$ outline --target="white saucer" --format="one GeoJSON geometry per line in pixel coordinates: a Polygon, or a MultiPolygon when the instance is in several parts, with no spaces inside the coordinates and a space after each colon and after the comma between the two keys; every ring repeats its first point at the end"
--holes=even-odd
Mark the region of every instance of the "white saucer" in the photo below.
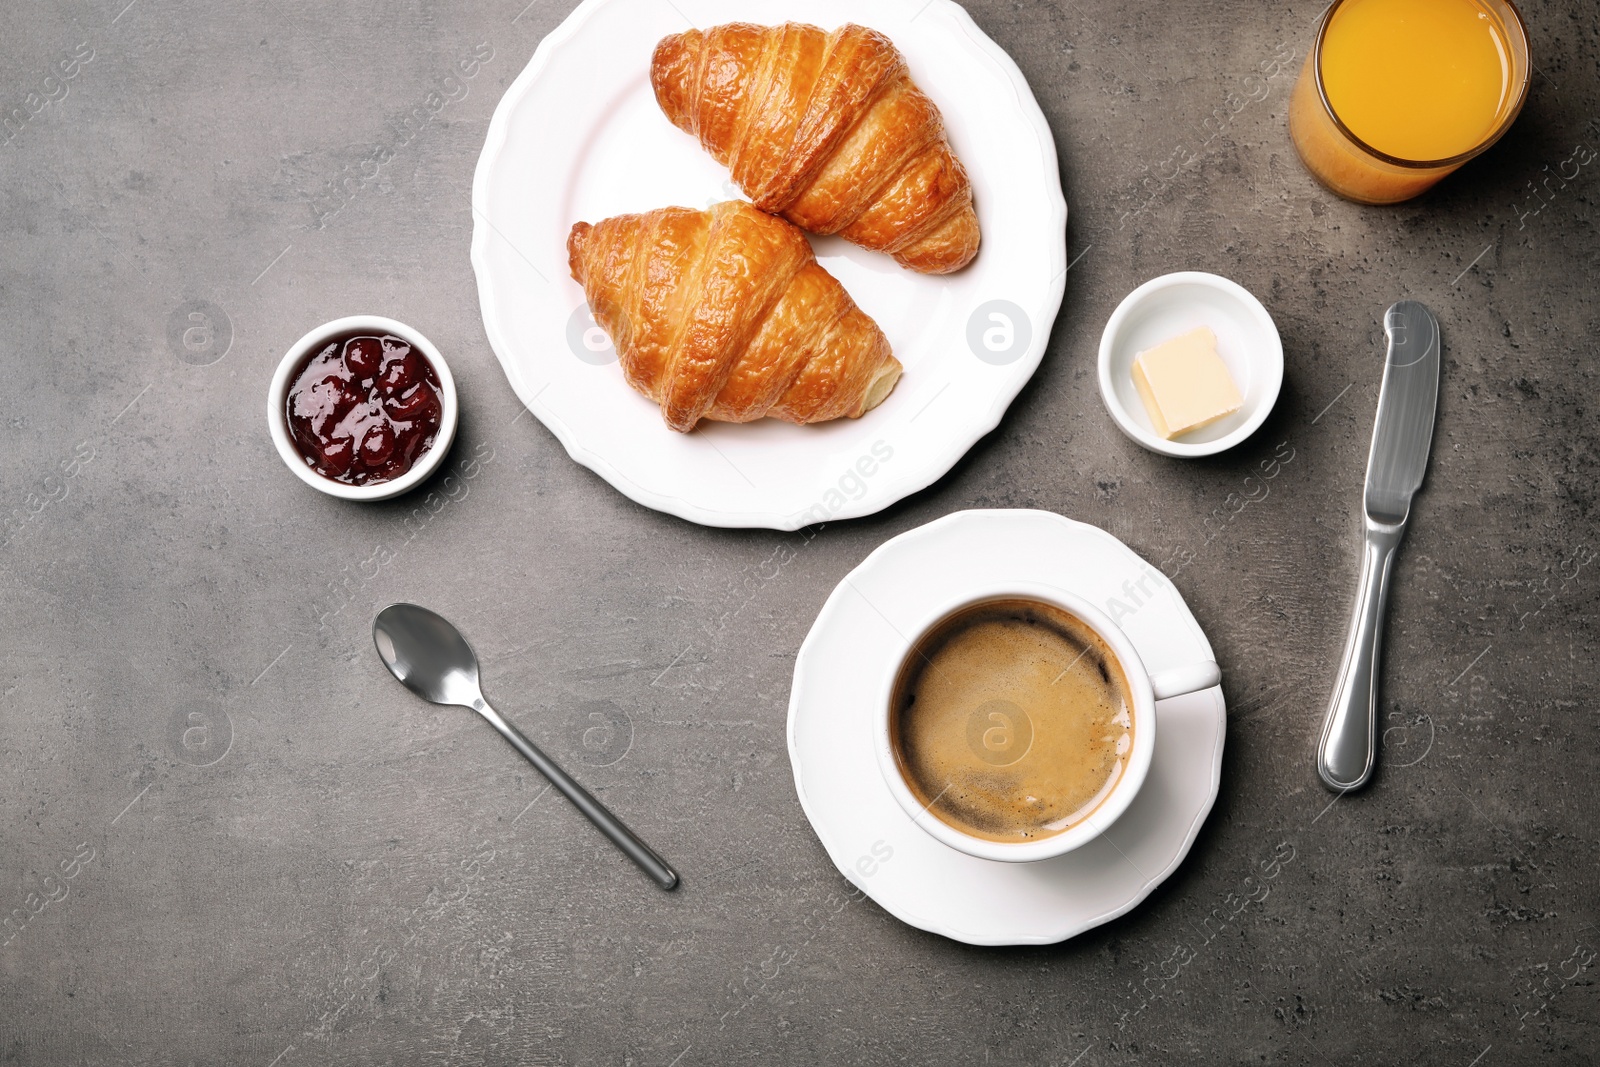
{"type": "Polygon", "coordinates": [[[543,42],[496,109],[473,182],[473,258],[486,334],[517,395],[576,459],[641,504],[711,526],[785,529],[871,514],[933,483],[997,423],[1042,359],[1066,284],[1066,213],[1051,130],[1016,64],[952,0],[585,0],[543,42]],[[656,405],[628,389],[607,336],[593,324],[580,286],[570,278],[565,245],[572,223],[677,204],[700,208],[740,196],[723,167],[660,112],[649,79],[652,50],[666,34],[733,21],[782,22],[790,18],[832,28],[854,20],[886,33],[904,54],[918,83],[941,109],[952,144],[970,174],[982,233],[981,251],[969,267],[948,276],[919,275],[835,237],[812,240],[819,261],[883,329],[906,372],[887,400],[864,417],[800,427],[770,419],[744,425],[705,424],[687,435],[668,430],[656,405]]]}
{"type": "Polygon", "coordinates": [[[1129,810],[1102,837],[1067,855],[1028,864],[982,860],[950,849],[916,826],[891,795],[879,772],[872,745],[873,701],[884,658],[893,654],[897,633],[939,601],[1014,580],[1052,584],[1093,600],[1124,628],[1150,672],[1212,657],[1210,644],[1174,586],[1110,533],[1051,513],[1027,510],[979,510],[956,513],[896,537],[877,549],[839,584],[822,609],[797,658],[788,719],[789,750],[801,806],[839,871],[880,905],[907,924],[974,945],[1043,944],[1062,941],[1129,911],[1171,874],[1186,855],[1218,792],[1225,731],[1225,705],[1220,687],[1159,703],[1156,751],[1146,782],[1129,810]]]}

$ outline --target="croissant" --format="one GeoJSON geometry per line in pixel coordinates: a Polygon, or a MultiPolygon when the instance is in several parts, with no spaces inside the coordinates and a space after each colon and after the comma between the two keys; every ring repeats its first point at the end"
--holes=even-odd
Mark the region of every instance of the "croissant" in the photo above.
{"type": "Polygon", "coordinates": [[[817,234],[837,234],[865,248],[888,253],[904,266],[923,273],[947,273],[965,266],[976,254],[980,234],[968,175],[950,147],[939,110],[911,80],[904,58],[885,35],[851,24],[830,33],[799,22],[773,26],[734,23],[667,36],[655,48],[651,76],[657,102],[674,125],[699,139],[758,207],[817,234]]]}
{"type": "Polygon", "coordinates": [[[743,423],[768,416],[804,424],[863,414],[884,400],[903,370],[878,325],[858,308],[841,284],[818,265],[803,232],[741,201],[729,201],[705,211],[675,207],[574,225],[567,240],[571,275],[582,285],[597,322],[612,338],[628,385],[658,403],[668,427],[683,433],[693,429],[701,419],[743,423]]]}

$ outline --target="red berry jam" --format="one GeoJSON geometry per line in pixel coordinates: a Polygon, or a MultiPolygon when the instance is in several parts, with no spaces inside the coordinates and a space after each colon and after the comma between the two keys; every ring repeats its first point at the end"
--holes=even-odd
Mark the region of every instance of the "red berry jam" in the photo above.
{"type": "Polygon", "coordinates": [[[394,336],[356,333],[335,338],[307,360],[288,390],[286,408],[290,436],[307,464],[320,475],[341,483],[358,486],[390,481],[406,473],[434,442],[441,426],[442,404],[438,374],[432,364],[404,340],[394,336]]]}

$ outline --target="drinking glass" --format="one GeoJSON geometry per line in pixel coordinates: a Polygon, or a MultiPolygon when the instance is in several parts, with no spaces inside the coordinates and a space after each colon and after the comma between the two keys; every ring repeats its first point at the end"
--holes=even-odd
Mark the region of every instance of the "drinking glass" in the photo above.
{"type": "Polygon", "coordinates": [[[1348,0],[1335,0],[1321,18],[1314,48],[1310,51],[1292,92],[1289,113],[1290,134],[1303,163],[1322,184],[1345,199],[1368,204],[1392,204],[1415,197],[1494,144],[1516,119],[1527,96],[1531,67],[1527,29],[1515,4],[1507,0],[1474,0],[1488,17],[1497,21],[1507,48],[1509,91],[1503,94],[1501,107],[1490,133],[1471,149],[1445,159],[1424,160],[1399,158],[1370,146],[1348,128],[1330,103],[1322,68],[1324,45],[1331,26],[1348,0]]]}

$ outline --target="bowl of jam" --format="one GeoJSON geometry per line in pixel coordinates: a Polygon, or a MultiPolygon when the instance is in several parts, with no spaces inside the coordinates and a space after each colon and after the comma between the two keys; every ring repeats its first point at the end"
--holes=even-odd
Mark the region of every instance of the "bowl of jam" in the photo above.
{"type": "Polygon", "coordinates": [[[402,494],[426,479],[441,464],[453,441],[458,415],[454,381],[438,349],[419,332],[393,319],[366,315],[341,318],[310,331],[292,346],[278,367],[268,397],[268,419],[274,442],[287,465],[306,483],[328,494],[352,500],[381,500],[402,494]]]}

